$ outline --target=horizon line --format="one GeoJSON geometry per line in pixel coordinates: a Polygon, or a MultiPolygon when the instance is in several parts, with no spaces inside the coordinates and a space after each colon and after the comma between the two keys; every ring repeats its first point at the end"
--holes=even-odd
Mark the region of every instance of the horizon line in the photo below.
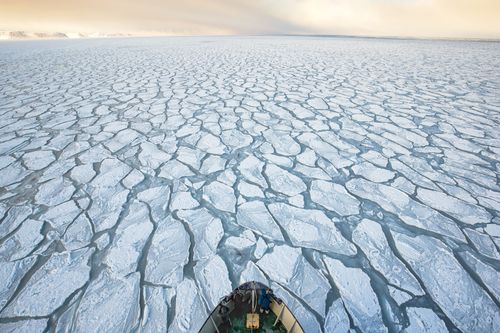
{"type": "Polygon", "coordinates": [[[131,38],[146,38],[185,37],[275,37],[306,37],[329,38],[349,38],[372,39],[414,40],[443,41],[458,41],[481,42],[500,42],[500,38],[476,37],[449,37],[439,36],[435,37],[423,36],[409,36],[387,35],[368,35],[346,34],[319,34],[313,33],[309,34],[305,33],[258,33],[218,34],[171,34],[167,33],[149,34],[113,33],[91,32],[87,33],[79,32],[39,32],[24,30],[2,30],[0,32],[5,32],[9,33],[13,32],[32,33],[46,33],[55,34],[60,33],[65,35],[65,37],[33,37],[6,39],[0,39],[0,42],[17,41],[32,41],[55,40],[104,39],[131,38]],[[77,37],[71,37],[67,35],[68,33],[85,34],[89,36],[77,37]],[[97,36],[92,36],[94,34],[97,36]]]}

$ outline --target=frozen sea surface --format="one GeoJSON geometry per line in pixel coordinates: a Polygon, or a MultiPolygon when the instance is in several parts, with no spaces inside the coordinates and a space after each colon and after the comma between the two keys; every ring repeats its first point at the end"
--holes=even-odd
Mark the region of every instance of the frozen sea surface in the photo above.
{"type": "Polygon", "coordinates": [[[304,37],[195,37],[26,42],[0,43],[0,332],[196,332],[215,303],[244,280],[257,280],[270,284],[292,309],[307,332],[500,332],[500,182],[500,44],[483,42],[392,40],[304,37]]]}

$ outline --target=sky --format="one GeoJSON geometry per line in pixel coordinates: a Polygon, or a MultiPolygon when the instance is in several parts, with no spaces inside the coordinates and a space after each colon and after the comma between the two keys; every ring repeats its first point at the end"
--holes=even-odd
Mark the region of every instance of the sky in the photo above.
{"type": "Polygon", "coordinates": [[[20,30],[38,32],[120,33],[138,35],[195,35],[274,34],[315,34],[449,38],[500,38],[500,0],[176,0],[0,0],[0,30],[20,30]]]}

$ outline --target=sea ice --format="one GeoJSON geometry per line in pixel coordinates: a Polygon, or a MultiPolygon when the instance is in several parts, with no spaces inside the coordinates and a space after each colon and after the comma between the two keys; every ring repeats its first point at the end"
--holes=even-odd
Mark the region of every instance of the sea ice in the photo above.
{"type": "Polygon", "coordinates": [[[464,223],[471,224],[486,224],[490,222],[492,217],[484,208],[469,203],[448,195],[442,192],[434,191],[422,188],[417,189],[417,198],[421,200],[425,204],[440,211],[444,212],[464,223]]]}
{"type": "Polygon", "coordinates": [[[325,318],[325,332],[332,333],[344,333],[348,332],[350,328],[350,324],[348,314],[347,314],[342,301],[339,297],[331,305],[325,318]]]}
{"type": "Polygon", "coordinates": [[[341,261],[324,256],[324,261],[330,274],[339,290],[341,296],[347,309],[351,315],[356,326],[365,332],[387,332],[387,328],[383,325],[381,309],[376,295],[372,289],[369,278],[361,269],[348,267],[344,265],[341,261]],[[362,302],[358,301],[362,298],[362,302]]]}
{"type": "Polygon", "coordinates": [[[198,201],[195,200],[189,192],[179,191],[173,193],[170,205],[170,210],[175,211],[173,210],[184,209],[191,209],[195,208],[199,205],[198,201]]]}
{"type": "Polygon", "coordinates": [[[342,185],[320,180],[313,180],[311,183],[310,195],[312,200],[329,210],[331,210],[342,216],[353,215],[358,214],[360,204],[358,200],[348,193],[342,185]]]}
{"type": "Polygon", "coordinates": [[[83,296],[74,319],[73,329],[78,332],[82,331],[89,332],[114,332],[119,333],[137,325],[140,313],[139,300],[139,284],[140,274],[137,272],[121,277],[115,276],[106,269],[101,271],[98,277],[89,284],[83,296]]]}
{"type": "Polygon", "coordinates": [[[229,279],[229,275],[226,264],[224,262],[219,256],[215,255],[202,261],[198,261],[194,267],[194,273],[200,289],[202,297],[203,297],[209,309],[214,309],[222,297],[229,294],[232,290],[231,283],[229,279]]]}
{"type": "Polygon", "coordinates": [[[187,225],[194,237],[194,251],[193,260],[199,260],[210,257],[214,254],[223,235],[224,231],[222,225],[221,220],[213,216],[204,208],[193,210],[184,210],[178,211],[178,215],[187,225]]]}
{"type": "Polygon", "coordinates": [[[155,187],[150,187],[147,189],[138,193],[137,198],[141,201],[145,203],[149,206],[151,215],[154,221],[158,223],[158,222],[163,220],[167,216],[168,212],[168,204],[170,196],[170,186],[157,186],[155,187]]]}
{"type": "Polygon", "coordinates": [[[208,174],[223,170],[224,170],[226,162],[228,162],[226,160],[216,155],[210,155],[204,160],[200,169],[201,174],[208,174]]]}
{"type": "Polygon", "coordinates": [[[149,218],[149,211],[146,205],[135,200],[131,205],[127,216],[121,221],[116,230],[116,234],[110,247],[108,249],[104,261],[113,273],[124,276],[136,271],[139,258],[141,256],[142,250],[149,236],[153,229],[153,225],[149,218]]]}
{"type": "Polygon", "coordinates": [[[0,261],[0,309],[3,309],[12,295],[13,295],[17,288],[20,282],[23,277],[29,270],[34,264],[36,260],[36,256],[31,256],[15,261],[0,261]]]}
{"type": "Polygon", "coordinates": [[[71,183],[62,177],[58,177],[40,185],[38,192],[35,197],[36,202],[39,204],[43,204],[49,206],[55,206],[70,199],[75,190],[75,189],[71,183]]]}
{"type": "Polygon", "coordinates": [[[76,250],[78,251],[53,254],[45,264],[38,270],[34,274],[30,279],[27,284],[14,298],[1,313],[0,317],[6,318],[13,317],[41,317],[49,315],[64,303],[65,299],[75,291],[83,286],[89,278],[90,268],[88,264],[89,257],[94,251],[89,249],[76,250]]]}
{"type": "Polygon", "coordinates": [[[81,214],[69,225],[64,234],[62,241],[66,249],[71,250],[75,250],[89,245],[91,241],[93,235],[92,226],[89,220],[85,214],[81,214]]]}
{"type": "Polygon", "coordinates": [[[498,283],[500,280],[500,273],[493,267],[481,261],[477,258],[472,255],[468,252],[459,253],[469,267],[473,269],[480,278],[482,282],[486,285],[486,287],[493,295],[497,302],[500,302],[500,287],[498,283]]]}
{"type": "Polygon", "coordinates": [[[41,150],[25,153],[23,156],[24,163],[28,169],[33,170],[42,170],[55,160],[54,154],[51,151],[41,150]]]}
{"type": "Polygon", "coordinates": [[[357,175],[361,176],[373,182],[379,183],[388,181],[394,178],[395,174],[394,172],[383,168],[379,168],[368,162],[362,162],[364,163],[357,164],[351,167],[352,171],[357,175]]]}
{"type": "Polygon", "coordinates": [[[143,291],[145,302],[144,300],[145,305],[144,314],[140,326],[140,331],[147,332],[168,332],[168,323],[167,318],[171,299],[174,295],[172,289],[168,289],[160,287],[145,286],[143,291]]]}
{"type": "Polygon", "coordinates": [[[171,155],[165,152],[160,149],[155,145],[149,142],[143,142],[140,146],[141,150],[138,156],[139,160],[144,167],[149,168],[153,170],[157,169],[160,165],[166,162],[170,159],[171,155]]]}
{"type": "Polygon", "coordinates": [[[257,197],[264,198],[264,194],[260,188],[258,186],[250,184],[244,181],[241,181],[238,185],[238,189],[240,193],[241,194],[247,197],[257,197]]]}
{"type": "Polygon", "coordinates": [[[284,246],[275,246],[271,252],[263,256],[257,263],[257,264],[268,277],[286,287],[299,297],[318,313],[323,317],[325,313],[326,299],[330,286],[326,278],[317,270],[308,263],[302,255],[300,249],[284,246]]]}
{"type": "Polygon", "coordinates": [[[0,48],[0,311],[0,331],[100,332],[159,331],[196,333],[219,296],[247,280],[259,280],[272,287],[299,319],[306,332],[389,331],[498,331],[498,267],[500,239],[499,130],[498,105],[498,44],[492,43],[303,37],[205,37],[96,40],[4,43],[0,48]],[[459,50],[460,57],[445,56],[459,50]]]}
{"type": "Polygon", "coordinates": [[[147,256],[147,263],[145,271],[145,280],[155,284],[169,285],[174,286],[182,280],[183,276],[183,271],[184,265],[188,263],[189,258],[190,238],[182,223],[169,216],[164,220],[158,223],[158,226],[153,236],[147,256]]]}
{"type": "Polygon", "coordinates": [[[40,333],[45,332],[47,327],[48,321],[47,319],[26,319],[28,320],[23,320],[12,322],[4,323],[0,323],[0,331],[4,333],[40,333]]]}
{"type": "Polygon", "coordinates": [[[463,234],[453,221],[442,215],[434,210],[415,201],[409,197],[403,192],[389,186],[370,182],[362,179],[353,179],[346,183],[346,188],[352,193],[363,198],[373,201],[387,211],[398,215],[401,220],[410,225],[434,232],[463,241],[465,241],[463,234]]]}
{"type": "Polygon", "coordinates": [[[242,177],[246,179],[251,182],[261,186],[261,187],[265,188],[267,187],[267,183],[265,179],[262,174],[263,167],[265,163],[253,156],[249,156],[244,159],[240,164],[238,168],[241,173],[242,177]]]}
{"type": "Polygon", "coordinates": [[[280,131],[268,130],[263,133],[266,140],[272,144],[277,153],[282,155],[289,156],[293,156],[297,155],[300,151],[300,147],[298,143],[286,132],[280,131]]]}
{"type": "Polygon", "coordinates": [[[3,241],[0,245],[0,260],[12,261],[20,259],[31,253],[44,238],[40,233],[43,225],[43,221],[28,219],[22,223],[20,227],[15,232],[15,233],[3,241]]]}
{"type": "Polygon", "coordinates": [[[207,317],[207,310],[199,293],[198,288],[193,280],[186,278],[176,286],[176,307],[175,316],[172,323],[169,327],[169,332],[178,333],[184,333],[197,332],[202,326],[204,321],[198,319],[207,317]]]}
{"type": "Polygon", "coordinates": [[[500,314],[497,306],[484,290],[480,287],[460,265],[450,250],[439,240],[426,236],[411,237],[398,233],[393,233],[396,245],[402,256],[407,260],[423,282],[427,291],[451,321],[460,329],[464,331],[473,331],[494,332],[500,330],[500,314]],[[471,322],[470,317],[478,319],[471,322]]]}
{"type": "Polygon", "coordinates": [[[245,283],[249,281],[256,281],[265,284],[265,285],[269,285],[269,281],[262,271],[261,271],[255,263],[251,261],[248,261],[245,267],[241,273],[240,276],[239,284],[241,284],[245,283]]]}
{"type": "Polygon", "coordinates": [[[432,310],[425,308],[416,308],[410,307],[406,309],[409,319],[411,325],[404,330],[405,333],[447,333],[448,331],[444,323],[432,310]]]}
{"type": "Polygon", "coordinates": [[[211,154],[220,155],[222,155],[226,149],[224,145],[222,144],[220,139],[212,134],[208,133],[204,135],[203,135],[197,143],[197,147],[201,150],[211,154]]]}
{"type": "Polygon", "coordinates": [[[238,206],[236,217],[237,222],[242,226],[256,232],[256,233],[274,240],[284,240],[279,227],[263,203],[259,201],[249,201],[238,206]]]}
{"type": "Polygon", "coordinates": [[[92,164],[85,164],[81,165],[78,165],[74,167],[71,171],[71,178],[77,182],[81,183],[82,184],[86,184],[91,181],[94,176],[95,176],[95,172],[92,164]]]}
{"type": "Polygon", "coordinates": [[[286,232],[292,243],[297,246],[307,247],[326,252],[333,252],[348,255],[352,255],[356,254],[356,250],[353,244],[344,238],[340,232],[336,227],[334,222],[330,219],[320,210],[301,209],[283,203],[269,204],[269,209],[273,215],[286,232]]]}
{"type": "Polygon", "coordinates": [[[130,129],[124,129],[116,134],[115,136],[104,144],[110,151],[114,153],[128,145],[132,144],[140,135],[137,131],[130,129]]]}
{"type": "Polygon", "coordinates": [[[233,189],[229,186],[218,181],[215,181],[203,187],[203,196],[205,200],[206,200],[215,207],[220,210],[230,212],[235,212],[236,199],[233,189]]]}
{"type": "Polygon", "coordinates": [[[385,277],[390,284],[410,292],[415,295],[423,295],[423,291],[415,277],[410,273],[406,267],[394,254],[388,243],[380,225],[373,221],[368,219],[363,219],[353,232],[352,237],[353,241],[361,248],[370,261],[371,265],[385,277]]]}
{"type": "Polygon", "coordinates": [[[269,180],[272,189],[276,191],[284,194],[289,196],[293,196],[298,194],[306,190],[306,186],[302,180],[298,177],[279,167],[273,164],[268,164],[265,169],[265,173],[269,180]]]}
{"type": "Polygon", "coordinates": [[[275,294],[279,296],[286,304],[300,323],[305,332],[322,332],[320,324],[315,316],[294,296],[280,285],[276,283],[272,283],[270,287],[271,287],[275,294]]]}
{"type": "Polygon", "coordinates": [[[179,179],[183,177],[186,177],[194,175],[192,171],[184,164],[175,160],[171,160],[167,162],[160,168],[160,172],[158,176],[161,177],[171,180],[179,179]]]}

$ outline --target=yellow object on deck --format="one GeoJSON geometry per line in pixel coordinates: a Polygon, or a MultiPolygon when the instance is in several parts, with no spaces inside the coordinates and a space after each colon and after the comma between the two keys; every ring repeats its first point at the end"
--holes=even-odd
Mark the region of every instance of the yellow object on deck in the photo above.
{"type": "Polygon", "coordinates": [[[246,323],[246,328],[249,329],[258,329],[259,327],[259,314],[255,313],[249,313],[247,314],[246,323]]]}

